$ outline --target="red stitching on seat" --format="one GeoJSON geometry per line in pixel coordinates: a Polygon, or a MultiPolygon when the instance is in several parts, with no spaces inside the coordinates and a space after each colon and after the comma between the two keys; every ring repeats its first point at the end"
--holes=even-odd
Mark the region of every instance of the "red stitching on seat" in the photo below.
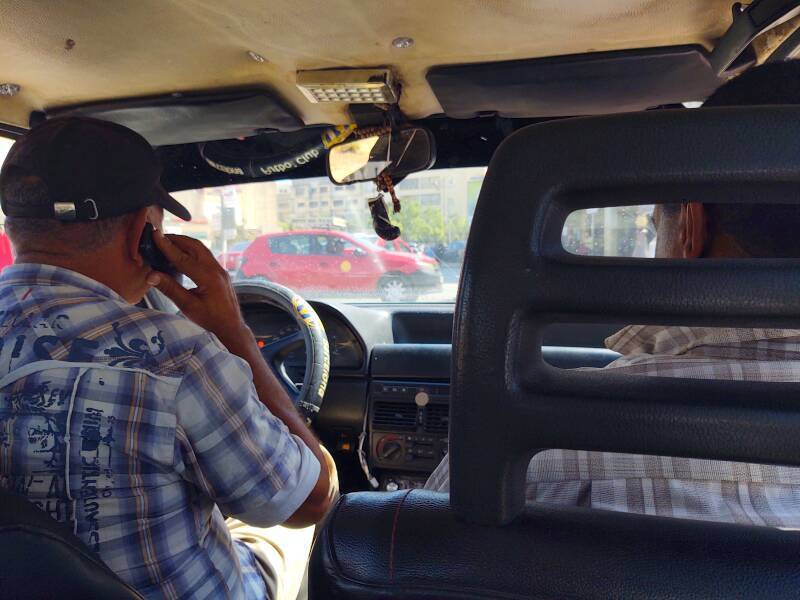
{"type": "Polygon", "coordinates": [[[409,489],[403,497],[397,506],[393,520],[390,543],[389,566],[389,578],[391,582],[394,577],[394,553],[398,522],[401,509],[406,499],[413,490],[409,489]]]}

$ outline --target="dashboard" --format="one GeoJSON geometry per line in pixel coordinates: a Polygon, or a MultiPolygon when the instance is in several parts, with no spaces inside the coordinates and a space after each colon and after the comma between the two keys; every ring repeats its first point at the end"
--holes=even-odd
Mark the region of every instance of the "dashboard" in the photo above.
{"type": "MultiPolygon", "coordinates": [[[[326,331],[331,357],[331,368],[337,370],[357,370],[363,367],[365,359],[364,347],[353,330],[345,321],[323,306],[318,306],[318,313],[326,331]]],[[[278,343],[299,333],[300,329],[298,325],[290,315],[276,307],[265,304],[245,309],[245,317],[261,348],[278,343]]],[[[288,353],[285,360],[287,367],[304,368],[306,357],[304,348],[301,344],[298,348],[288,353]]]]}
{"type": "MultiPolygon", "coordinates": [[[[451,342],[453,325],[453,305],[438,304],[424,305],[357,305],[318,301],[310,301],[324,325],[331,352],[331,372],[323,404],[314,425],[317,434],[336,459],[342,492],[372,489],[367,477],[377,480],[380,489],[387,490],[421,487],[448,450],[451,342]]],[[[603,339],[618,329],[616,325],[556,325],[545,334],[543,353],[548,363],[564,368],[590,366],[603,367],[618,356],[603,348],[603,339]]],[[[300,330],[292,317],[276,306],[259,303],[241,306],[245,318],[263,348],[295,338],[300,330]]],[[[305,367],[305,351],[300,337],[298,343],[287,348],[284,365],[292,381],[302,381],[305,367]]]]}

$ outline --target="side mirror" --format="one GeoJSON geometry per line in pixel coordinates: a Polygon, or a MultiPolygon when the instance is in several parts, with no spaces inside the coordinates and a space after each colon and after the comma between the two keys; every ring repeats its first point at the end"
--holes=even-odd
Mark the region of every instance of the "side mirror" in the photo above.
{"type": "Polygon", "coordinates": [[[337,185],[342,185],[365,181],[375,180],[380,174],[385,172],[393,178],[398,178],[430,168],[435,160],[435,139],[428,129],[420,127],[408,127],[397,131],[347,142],[334,146],[329,151],[327,157],[327,169],[330,180],[337,185]]]}
{"type": "Polygon", "coordinates": [[[367,252],[364,249],[357,247],[353,249],[352,254],[354,257],[358,257],[359,258],[367,256],[367,252]]]}

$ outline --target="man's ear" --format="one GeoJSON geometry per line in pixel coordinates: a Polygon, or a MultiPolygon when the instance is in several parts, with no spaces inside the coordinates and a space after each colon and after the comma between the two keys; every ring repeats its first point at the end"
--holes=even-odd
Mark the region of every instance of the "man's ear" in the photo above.
{"type": "Polygon", "coordinates": [[[681,232],[680,239],[682,254],[683,258],[698,258],[703,256],[707,241],[708,241],[707,214],[705,207],[700,203],[689,203],[683,204],[681,208],[681,232]]]}
{"type": "Polygon", "coordinates": [[[144,266],[144,260],[139,251],[139,246],[142,234],[148,215],[148,208],[144,207],[131,214],[132,218],[127,228],[126,239],[126,250],[129,258],[140,266],[144,266]]]}

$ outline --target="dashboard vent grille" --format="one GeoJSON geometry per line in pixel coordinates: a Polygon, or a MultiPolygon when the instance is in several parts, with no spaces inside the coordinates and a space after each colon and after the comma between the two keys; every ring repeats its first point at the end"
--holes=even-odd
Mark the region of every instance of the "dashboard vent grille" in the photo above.
{"type": "Polygon", "coordinates": [[[374,410],[372,420],[372,424],[375,429],[391,431],[416,431],[417,405],[413,403],[377,402],[374,405],[374,410]]]}
{"type": "Polygon", "coordinates": [[[446,404],[428,404],[425,410],[425,425],[424,429],[426,433],[443,434],[447,434],[449,427],[449,406],[446,404]]]}

